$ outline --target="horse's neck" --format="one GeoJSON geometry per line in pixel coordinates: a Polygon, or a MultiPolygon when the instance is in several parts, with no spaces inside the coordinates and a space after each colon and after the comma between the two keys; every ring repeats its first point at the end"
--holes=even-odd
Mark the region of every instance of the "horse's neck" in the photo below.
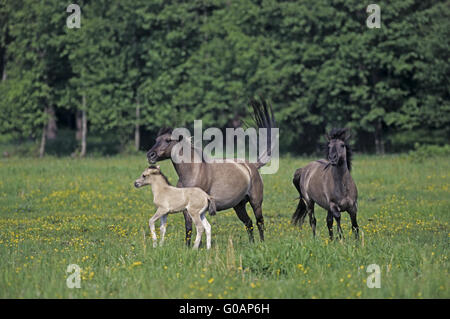
{"type": "Polygon", "coordinates": [[[170,187],[170,186],[161,175],[155,175],[154,180],[151,185],[153,196],[154,194],[154,198],[159,196],[160,193],[162,193],[170,187]]]}
{"type": "Polygon", "coordinates": [[[190,147],[191,153],[191,162],[187,163],[183,162],[180,162],[178,154],[174,155],[177,156],[176,161],[171,160],[173,164],[178,176],[179,176],[181,182],[186,181],[191,181],[198,177],[200,173],[201,168],[203,167],[202,162],[203,164],[203,155],[202,151],[196,148],[191,145],[190,147]]]}
{"type": "Polygon", "coordinates": [[[343,163],[342,165],[338,166],[331,166],[331,172],[335,187],[335,189],[336,193],[340,196],[345,196],[347,192],[348,186],[348,182],[349,174],[350,174],[347,167],[347,163],[343,163]]]}

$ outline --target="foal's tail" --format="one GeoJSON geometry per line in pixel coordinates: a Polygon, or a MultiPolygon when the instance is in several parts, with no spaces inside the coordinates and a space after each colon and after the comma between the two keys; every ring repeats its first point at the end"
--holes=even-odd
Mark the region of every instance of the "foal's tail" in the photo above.
{"type": "Polygon", "coordinates": [[[216,215],[216,207],[215,200],[210,196],[209,195],[208,200],[209,205],[208,207],[209,215],[212,216],[216,215]]]}
{"type": "Polygon", "coordinates": [[[297,169],[294,175],[293,182],[294,186],[295,186],[299,193],[299,202],[295,212],[294,213],[292,217],[291,223],[294,225],[298,225],[301,226],[302,224],[307,211],[306,210],[306,205],[302,197],[300,185],[301,172],[301,168],[297,169]]]}

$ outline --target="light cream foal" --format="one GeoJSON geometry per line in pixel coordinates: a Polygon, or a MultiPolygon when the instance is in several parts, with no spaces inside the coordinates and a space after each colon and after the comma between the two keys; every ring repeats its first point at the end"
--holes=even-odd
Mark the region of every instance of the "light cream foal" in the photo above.
{"type": "Polygon", "coordinates": [[[166,177],[162,174],[159,166],[151,166],[145,170],[140,178],[136,180],[134,184],[136,188],[148,185],[151,185],[154,198],[154,203],[157,207],[156,213],[149,221],[149,225],[153,241],[153,247],[157,247],[157,237],[155,231],[155,222],[161,217],[160,235],[161,235],[160,245],[163,244],[166,230],[167,214],[180,212],[186,209],[194,222],[196,227],[197,233],[193,248],[198,249],[203,232],[205,231],[207,242],[206,247],[210,250],[211,242],[211,227],[205,216],[206,212],[211,204],[212,198],[201,189],[197,187],[178,188],[170,185],[166,177]]]}

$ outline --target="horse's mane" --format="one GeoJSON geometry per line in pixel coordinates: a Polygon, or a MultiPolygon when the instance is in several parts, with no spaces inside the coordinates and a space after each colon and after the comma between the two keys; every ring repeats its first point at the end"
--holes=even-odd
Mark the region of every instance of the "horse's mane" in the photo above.
{"type": "MultiPolygon", "coordinates": [[[[159,170],[159,175],[162,176],[165,181],[168,185],[171,185],[169,181],[165,175],[159,170]]],[[[156,166],[152,165],[148,167],[151,169],[159,169],[156,166]]]]}
{"type": "Polygon", "coordinates": [[[173,130],[171,127],[164,127],[162,128],[158,131],[157,136],[158,137],[165,134],[172,134],[173,130]]]}
{"type": "Polygon", "coordinates": [[[351,136],[348,128],[333,128],[327,135],[327,139],[328,139],[327,143],[325,145],[325,154],[327,159],[328,157],[328,151],[329,153],[328,145],[328,141],[335,139],[337,139],[343,141],[345,145],[346,149],[346,155],[347,167],[349,171],[351,171],[352,165],[352,149],[349,142],[351,136]]]}

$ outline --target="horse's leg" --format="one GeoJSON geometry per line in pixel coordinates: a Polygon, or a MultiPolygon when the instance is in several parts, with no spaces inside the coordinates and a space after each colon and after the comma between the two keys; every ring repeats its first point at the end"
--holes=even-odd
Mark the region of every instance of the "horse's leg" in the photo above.
{"type": "Polygon", "coordinates": [[[261,200],[257,201],[254,201],[251,197],[250,199],[250,204],[254,212],[258,229],[259,230],[260,240],[264,242],[264,220],[262,212],[262,202],[261,200]]]}
{"type": "Polygon", "coordinates": [[[160,241],[160,246],[162,246],[163,245],[166,231],[167,219],[167,214],[161,217],[160,234],[161,238],[160,241]]]}
{"type": "Polygon", "coordinates": [[[350,215],[352,226],[352,230],[355,235],[355,239],[359,239],[359,227],[357,221],[357,204],[356,204],[348,211],[350,215]]]}
{"type": "Polygon", "coordinates": [[[340,238],[342,239],[343,235],[342,234],[342,230],[340,224],[340,217],[341,215],[339,207],[334,202],[330,202],[329,205],[329,212],[331,212],[332,218],[333,216],[336,220],[337,224],[337,229],[339,237],[340,238]]]}
{"type": "Polygon", "coordinates": [[[308,208],[309,220],[311,228],[312,228],[314,238],[316,235],[316,219],[314,213],[314,203],[312,203],[308,208]]]}
{"type": "Polygon", "coordinates": [[[194,244],[193,249],[198,249],[199,245],[200,245],[201,239],[204,230],[203,224],[200,217],[200,212],[196,211],[195,212],[191,212],[191,216],[194,223],[196,227],[196,238],[194,244]]]}
{"type": "Polygon", "coordinates": [[[327,225],[329,232],[330,240],[333,240],[333,214],[329,209],[328,213],[326,221],[327,221],[327,225]]]}
{"type": "Polygon", "coordinates": [[[184,217],[185,221],[185,229],[186,233],[185,238],[186,245],[189,247],[191,242],[192,228],[192,219],[190,215],[188,213],[186,209],[183,212],[184,217]]]}
{"type": "Polygon", "coordinates": [[[206,245],[207,249],[210,249],[211,245],[211,226],[205,217],[206,209],[205,210],[200,216],[200,218],[201,220],[206,233],[207,244],[206,245]]]}
{"type": "Polygon", "coordinates": [[[158,208],[155,214],[150,218],[149,222],[149,226],[152,237],[153,243],[153,247],[156,247],[157,245],[157,238],[155,230],[155,223],[159,218],[167,213],[166,211],[160,208],[158,208]]]}
{"type": "MultiPolygon", "coordinates": [[[[183,210],[183,213],[185,221],[185,234],[186,232],[185,238],[185,242],[188,247],[190,246],[192,231],[192,220],[188,213],[187,214],[187,210],[183,210]]],[[[176,186],[178,188],[183,188],[183,186],[179,179],[176,186]]]]}
{"type": "Polygon", "coordinates": [[[243,199],[239,204],[234,207],[234,209],[238,217],[244,224],[248,233],[250,242],[254,242],[253,231],[253,225],[252,221],[248,215],[246,209],[247,198],[243,199]]]}
{"type": "Polygon", "coordinates": [[[340,217],[335,217],[337,225],[337,228],[339,239],[343,239],[344,238],[343,233],[341,226],[340,220],[341,222],[341,217],[339,216],[340,217]]]}

